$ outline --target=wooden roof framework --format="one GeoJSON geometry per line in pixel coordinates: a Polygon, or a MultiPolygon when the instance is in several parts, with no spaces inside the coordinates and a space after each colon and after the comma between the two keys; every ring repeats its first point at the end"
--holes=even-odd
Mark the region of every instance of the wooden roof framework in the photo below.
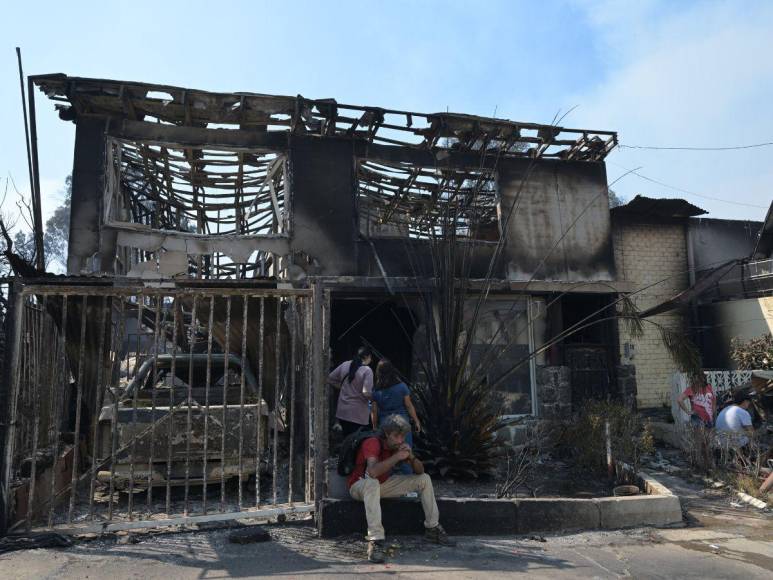
{"type": "Polygon", "coordinates": [[[446,112],[424,113],[338,103],[334,100],[246,93],[222,93],[146,83],[72,77],[54,74],[32,77],[33,82],[56,103],[63,118],[93,115],[109,118],[108,134],[118,135],[122,153],[120,186],[127,192],[132,222],[205,234],[282,234],[292,225],[287,215],[287,161],[283,156],[292,135],[352,138],[357,161],[358,199],[370,218],[380,224],[394,224],[416,237],[430,236],[436,223],[453,224],[459,235],[473,236],[475,225],[496,223],[497,201],[495,163],[504,158],[549,159],[558,161],[601,162],[617,144],[616,132],[569,128],[446,112]]]}

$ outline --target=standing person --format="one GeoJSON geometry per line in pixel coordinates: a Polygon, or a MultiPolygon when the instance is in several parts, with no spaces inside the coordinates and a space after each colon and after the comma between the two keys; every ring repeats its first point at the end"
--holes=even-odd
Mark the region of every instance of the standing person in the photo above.
{"type": "Polygon", "coordinates": [[[713,428],[714,420],[716,408],[716,398],[712,387],[706,382],[705,377],[701,374],[692,377],[691,385],[682,392],[677,399],[677,403],[683,411],[689,415],[691,424],[697,427],[713,428]],[[690,403],[690,408],[688,408],[685,402],[688,399],[690,403]]]}
{"type": "Polygon", "coordinates": [[[430,476],[425,473],[423,463],[415,457],[409,447],[405,443],[405,436],[411,430],[408,422],[402,415],[390,415],[382,421],[379,435],[365,439],[361,444],[357,452],[354,469],[348,480],[349,491],[352,498],[364,502],[367,525],[368,560],[372,562],[383,562],[385,557],[384,545],[385,533],[382,523],[380,498],[399,497],[411,492],[419,492],[424,515],[425,539],[431,542],[444,545],[454,545],[439,522],[439,513],[430,476]],[[393,468],[400,462],[410,462],[415,475],[393,475],[393,468]]]}
{"type": "MultiPolygon", "coordinates": [[[[411,398],[410,391],[406,384],[400,380],[393,363],[386,359],[382,359],[377,366],[375,386],[371,408],[371,418],[374,429],[378,428],[380,422],[386,417],[392,415],[402,415],[406,420],[412,419],[417,433],[421,432],[421,425],[411,398]]],[[[409,474],[413,471],[408,463],[405,463],[398,468],[401,473],[409,474]]],[[[405,442],[409,447],[413,448],[413,442],[412,431],[406,433],[405,442]]]]}
{"type": "Polygon", "coordinates": [[[369,424],[369,403],[372,397],[373,385],[373,372],[369,366],[372,361],[372,352],[365,346],[359,348],[356,354],[351,361],[345,361],[329,374],[327,383],[340,390],[336,410],[336,416],[341,426],[344,437],[369,424]]]}

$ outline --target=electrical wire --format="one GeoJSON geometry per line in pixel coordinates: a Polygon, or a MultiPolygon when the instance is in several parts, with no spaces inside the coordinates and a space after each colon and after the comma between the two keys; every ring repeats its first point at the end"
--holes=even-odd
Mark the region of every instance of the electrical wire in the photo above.
{"type": "Polygon", "coordinates": [[[652,150],[671,150],[694,151],[719,151],[740,150],[773,146],[773,141],[769,142],[736,146],[702,147],[680,146],[669,147],[653,146],[632,145],[618,144],[618,147],[629,149],[652,150]]]}
{"type": "Polygon", "coordinates": [[[690,195],[704,199],[721,202],[734,205],[764,209],[768,209],[767,206],[760,205],[728,200],[726,199],[710,196],[683,189],[649,177],[639,173],[637,168],[632,170],[611,161],[606,161],[607,163],[623,169],[636,176],[647,181],[685,194],[690,195]]]}

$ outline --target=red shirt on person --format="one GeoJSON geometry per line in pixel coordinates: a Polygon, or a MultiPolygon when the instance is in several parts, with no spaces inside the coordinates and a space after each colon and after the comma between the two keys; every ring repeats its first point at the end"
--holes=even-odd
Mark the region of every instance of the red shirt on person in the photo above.
{"type": "MultiPolygon", "coordinates": [[[[377,437],[370,437],[362,441],[357,452],[354,469],[350,475],[348,481],[348,487],[350,487],[364,476],[368,458],[374,458],[379,462],[383,461],[393,455],[393,451],[388,449],[381,438],[377,437]]],[[[391,475],[390,471],[378,476],[379,483],[384,483],[391,475]]]]}
{"type": "Polygon", "coordinates": [[[704,423],[713,423],[713,416],[714,393],[713,389],[710,385],[706,385],[702,393],[695,389],[688,387],[683,393],[689,398],[692,409],[704,423]]]}

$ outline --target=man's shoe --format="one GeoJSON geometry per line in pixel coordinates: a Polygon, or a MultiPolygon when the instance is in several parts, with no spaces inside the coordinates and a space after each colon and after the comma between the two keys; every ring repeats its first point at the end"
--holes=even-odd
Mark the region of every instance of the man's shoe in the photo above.
{"type": "Polygon", "coordinates": [[[385,557],[384,540],[371,540],[368,544],[367,555],[368,561],[372,563],[382,563],[385,561],[385,557]]]}
{"type": "Polygon", "coordinates": [[[434,543],[446,546],[453,546],[457,543],[450,538],[442,526],[439,523],[436,527],[425,529],[425,540],[434,543]]]}

